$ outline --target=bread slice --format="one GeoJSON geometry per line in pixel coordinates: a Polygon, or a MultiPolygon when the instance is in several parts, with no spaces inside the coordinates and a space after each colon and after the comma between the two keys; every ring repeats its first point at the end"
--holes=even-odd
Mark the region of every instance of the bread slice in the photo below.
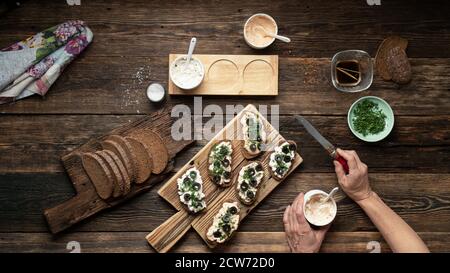
{"type": "Polygon", "coordinates": [[[115,140],[108,138],[106,140],[101,142],[103,149],[112,151],[113,152],[117,155],[122,162],[126,169],[128,175],[133,182],[135,178],[135,174],[132,161],[128,154],[120,143],[115,140]]]}
{"type": "MultiPolygon", "coordinates": [[[[237,174],[235,175],[233,185],[235,185],[236,194],[240,202],[248,206],[253,204],[256,200],[258,196],[259,190],[260,187],[263,182],[265,176],[265,172],[262,163],[259,161],[252,161],[245,165],[241,167],[241,168],[237,174]],[[261,166],[262,176],[261,181],[254,187],[256,190],[255,196],[249,201],[241,197],[239,193],[242,191],[239,187],[239,181],[238,181],[240,174],[241,170],[245,167],[250,166],[248,165],[253,164],[255,163],[261,166]]],[[[258,170],[256,166],[255,168],[256,172],[258,170]]]]}
{"type": "Polygon", "coordinates": [[[81,157],[83,167],[93,184],[96,190],[98,195],[103,199],[107,199],[111,197],[114,188],[113,179],[113,175],[107,166],[106,162],[99,156],[93,153],[83,153],[81,157]]]}
{"type": "MultiPolygon", "coordinates": [[[[205,238],[207,239],[208,243],[215,246],[219,244],[223,244],[232,238],[232,237],[236,231],[239,227],[240,223],[240,211],[241,209],[237,201],[227,200],[222,205],[222,206],[214,217],[213,217],[211,225],[206,230],[205,238]],[[220,212],[224,208],[226,204],[231,204],[237,208],[236,217],[237,215],[237,225],[235,229],[227,236],[223,242],[217,242],[214,237],[214,235],[211,236],[208,234],[211,228],[213,230],[214,221],[218,216],[220,212]]],[[[223,232],[223,227],[219,229],[223,232]]]]}
{"type": "Polygon", "coordinates": [[[108,168],[112,174],[113,176],[114,188],[113,193],[113,197],[116,198],[122,195],[124,191],[124,182],[119,169],[117,165],[108,153],[104,152],[107,150],[101,150],[103,151],[98,151],[95,153],[105,161],[108,168]]]}
{"type": "MultiPolygon", "coordinates": [[[[265,144],[267,140],[266,125],[265,125],[263,120],[259,117],[259,115],[252,112],[248,112],[243,116],[241,118],[239,124],[239,133],[243,135],[243,139],[241,140],[242,148],[242,155],[247,159],[252,159],[260,155],[263,151],[257,148],[253,151],[250,150],[245,147],[246,140],[247,136],[247,132],[245,130],[249,124],[248,122],[249,118],[256,118],[261,126],[260,131],[259,129],[261,139],[259,139],[260,144],[263,145],[265,144]]],[[[263,149],[263,147],[260,148],[263,149]]]]}
{"type": "Polygon", "coordinates": [[[146,149],[153,161],[153,167],[152,172],[156,174],[162,173],[165,169],[168,163],[169,157],[168,151],[163,141],[160,136],[156,133],[150,130],[146,129],[135,130],[130,136],[130,137],[135,139],[142,143],[146,149]]]}
{"type": "Polygon", "coordinates": [[[255,151],[256,152],[248,151],[245,147],[245,140],[241,140],[242,144],[242,155],[247,159],[252,159],[260,155],[262,152],[261,150],[255,151]]]}
{"type": "Polygon", "coordinates": [[[143,144],[137,140],[133,138],[126,137],[125,140],[130,146],[136,166],[136,181],[135,179],[136,184],[141,184],[148,180],[151,174],[153,166],[153,162],[152,159],[147,152],[143,144]]]}
{"type": "MultiPolygon", "coordinates": [[[[232,157],[233,151],[232,142],[229,140],[221,140],[223,141],[219,141],[211,147],[208,153],[208,176],[211,181],[216,185],[222,187],[229,187],[232,183],[232,179],[231,175],[232,171],[232,157]],[[226,171],[229,176],[227,183],[223,180],[225,179],[224,175],[220,176],[220,181],[216,182],[214,176],[214,172],[209,169],[211,164],[215,163],[214,162],[211,157],[212,154],[217,145],[221,144],[222,143],[228,143],[230,147],[231,151],[230,155],[228,157],[230,158],[226,160],[228,160],[229,171],[224,170],[226,171]]],[[[221,162],[221,167],[226,168],[228,168],[223,165],[225,160],[221,162]]]]}
{"type": "Polygon", "coordinates": [[[104,150],[104,152],[108,154],[111,157],[118,168],[123,182],[123,191],[122,195],[125,195],[129,193],[131,188],[131,181],[129,176],[124,165],[118,156],[113,152],[108,150],[104,150]]]}
{"type": "Polygon", "coordinates": [[[137,158],[133,152],[132,154],[132,148],[130,143],[123,137],[119,135],[111,135],[106,138],[108,140],[112,140],[116,142],[121,146],[131,163],[131,170],[130,179],[135,182],[136,182],[137,175],[138,171],[138,167],[137,158]]]}
{"type": "MultiPolygon", "coordinates": [[[[268,168],[270,173],[273,178],[279,181],[283,180],[285,178],[292,168],[293,164],[291,164],[289,168],[284,174],[282,177],[279,177],[275,174],[269,164],[268,168]]],[[[295,160],[296,154],[297,146],[295,142],[291,140],[287,140],[286,143],[287,141],[290,145],[294,145],[295,149],[294,155],[291,159],[291,163],[295,160]]],[[[279,141],[281,142],[277,145],[282,145],[285,141],[279,141]]],[[[269,157],[269,163],[270,161],[270,156],[276,151],[273,151],[269,157]]]]}
{"type": "Polygon", "coordinates": [[[398,36],[390,36],[385,39],[381,43],[378,48],[375,57],[375,66],[378,75],[380,75],[383,80],[388,81],[392,79],[392,75],[389,70],[389,65],[387,61],[390,50],[396,47],[400,47],[398,48],[405,52],[408,45],[408,40],[398,36]]]}
{"type": "Polygon", "coordinates": [[[186,210],[190,213],[195,214],[205,210],[207,205],[205,199],[205,195],[203,191],[204,186],[204,182],[200,172],[197,167],[193,166],[185,171],[177,180],[178,195],[181,203],[186,210]],[[196,196],[195,200],[198,206],[192,203],[192,196],[196,196]]]}

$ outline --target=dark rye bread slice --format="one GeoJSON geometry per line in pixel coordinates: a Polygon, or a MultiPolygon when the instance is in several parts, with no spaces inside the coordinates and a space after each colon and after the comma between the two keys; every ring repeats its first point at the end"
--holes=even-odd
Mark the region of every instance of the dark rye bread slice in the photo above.
{"type": "MultiPolygon", "coordinates": [[[[220,143],[226,142],[230,144],[231,145],[231,149],[233,149],[231,140],[223,140],[216,142],[210,149],[208,153],[208,176],[210,180],[211,181],[216,185],[222,187],[227,187],[231,186],[232,182],[232,176],[231,178],[232,168],[229,172],[230,176],[229,181],[227,182],[222,181],[224,174],[220,175],[221,181],[217,182],[216,182],[214,176],[215,178],[214,172],[209,169],[209,167],[213,164],[215,160],[212,159],[212,154],[217,145],[222,144],[220,143]]],[[[229,165],[232,167],[232,154],[230,155],[231,159],[229,165]]],[[[221,166],[223,166],[223,164],[221,161],[221,166]]]]}
{"type": "Polygon", "coordinates": [[[100,151],[98,151],[95,153],[105,161],[108,168],[112,174],[113,176],[114,188],[113,192],[113,196],[114,198],[118,197],[122,195],[124,191],[124,184],[123,179],[120,173],[120,171],[118,167],[115,163],[113,159],[104,150],[100,151]]]}
{"type": "Polygon", "coordinates": [[[242,142],[242,155],[247,159],[252,159],[260,155],[262,152],[261,150],[257,150],[253,152],[254,151],[250,151],[245,148],[245,140],[241,140],[242,142]]]}
{"type": "Polygon", "coordinates": [[[143,144],[137,140],[133,138],[126,137],[125,140],[130,145],[137,169],[136,173],[136,184],[140,184],[148,180],[151,174],[152,170],[152,159],[147,152],[143,144]]]}
{"type": "Polygon", "coordinates": [[[128,158],[131,162],[131,170],[132,174],[130,175],[130,179],[135,182],[136,182],[138,170],[138,162],[137,164],[138,159],[136,155],[132,152],[132,147],[130,143],[123,137],[119,135],[111,135],[106,138],[108,140],[112,140],[116,142],[121,146],[128,158]]]}
{"type": "MultiPolygon", "coordinates": [[[[286,171],[282,177],[277,177],[279,176],[275,175],[270,165],[268,167],[270,174],[275,180],[280,181],[284,179],[288,174],[291,171],[293,164],[291,164],[291,165],[287,171],[286,171]]],[[[294,141],[290,140],[285,140],[287,141],[279,141],[281,142],[277,145],[281,145],[285,142],[289,143],[289,145],[293,145],[295,147],[295,151],[294,156],[295,157],[291,158],[291,163],[293,163],[293,162],[295,159],[297,151],[297,145],[294,141]]],[[[271,153],[272,154],[274,151],[271,153]]],[[[269,159],[270,161],[270,156],[269,159]]]]}
{"type": "Polygon", "coordinates": [[[104,152],[110,156],[118,168],[122,179],[123,186],[123,190],[122,195],[125,195],[129,193],[130,191],[131,185],[131,181],[129,176],[124,165],[118,156],[113,152],[108,150],[104,150],[104,152]]]}
{"type": "Polygon", "coordinates": [[[106,140],[101,142],[103,149],[112,151],[113,152],[117,155],[122,162],[126,169],[128,175],[133,182],[135,179],[135,173],[132,160],[130,156],[131,152],[127,153],[125,150],[127,149],[128,151],[128,147],[124,148],[126,146],[124,146],[117,141],[113,139],[108,137],[106,140]]]}
{"type": "MultiPolygon", "coordinates": [[[[214,240],[211,240],[211,238],[209,238],[207,234],[209,229],[213,224],[213,222],[211,224],[206,230],[205,233],[205,237],[209,244],[214,246],[226,244],[225,243],[230,240],[237,231],[238,230],[242,219],[241,212],[242,211],[241,207],[237,204],[237,207],[239,216],[239,220],[236,228],[225,240],[225,241],[220,243],[214,240]]],[[[239,203],[233,200],[229,199],[222,203],[222,206],[219,210],[222,208],[224,203],[225,203],[239,203]]],[[[212,221],[214,220],[215,215],[214,214],[212,221]]],[[[217,215],[217,214],[219,211],[215,214],[217,215]]]]}
{"type": "MultiPolygon", "coordinates": [[[[265,172],[262,163],[259,161],[253,161],[241,167],[235,176],[234,180],[233,185],[236,185],[236,192],[237,197],[242,204],[249,206],[253,204],[257,199],[258,197],[259,189],[264,180],[265,174],[265,172]],[[262,168],[263,176],[261,179],[261,180],[257,186],[253,188],[256,188],[256,192],[254,198],[249,201],[246,200],[240,196],[241,189],[237,188],[240,172],[242,169],[243,168],[249,165],[254,162],[255,162],[262,168]]],[[[270,170],[270,165],[269,168],[270,170]]]]}
{"type": "Polygon", "coordinates": [[[99,156],[93,153],[83,153],[81,157],[83,167],[93,184],[99,196],[103,199],[108,199],[112,195],[114,187],[113,180],[113,175],[107,166],[107,163],[99,156]]]}
{"type": "Polygon", "coordinates": [[[377,71],[378,75],[379,75],[386,81],[392,80],[392,76],[391,72],[389,68],[388,58],[391,49],[398,47],[399,50],[406,51],[408,44],[408,40],[398,36],[390,36],[385,39],[382,42],[379,46],[375,58],[375,67],[377,71]]]}
{"type": "Polygon", "coordinates": [[[156,133],[150,130],[146,129],[135,130],[130,136],[130,137],[135,139],[142,143],[145,147],[149,155],[152,159],[153,167],[152,172],[156,174],[162,173],[166,167],[168,163],[169,157],[168,151],[163,141],[160,136],[156,133]]]}

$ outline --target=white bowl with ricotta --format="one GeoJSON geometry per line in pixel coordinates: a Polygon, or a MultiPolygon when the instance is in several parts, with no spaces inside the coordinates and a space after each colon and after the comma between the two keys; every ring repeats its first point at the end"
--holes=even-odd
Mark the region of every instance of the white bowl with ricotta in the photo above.
{"type": "Polygon", "coordinates": [[[337,212],[337,205],[334,199],[330,198],[327,202],[323,202],[328,195],[329,194],[321,190],[309,190],[304,196],[304,200],[303,209],[306,220],[310,223],[314,225],[319,227],[328,225],[335,219],[337,212]]]}
{"type": "Polygon", "coordinates": [[[188,63],[186,56],[180,56],[173,61],[170,66],[169,73],[171,81],[178,87],[182,89],[188,90],[193,89],[199,86],[203,80],[205,72],[203,64],[196,58],[193,55],[188,63]]]}

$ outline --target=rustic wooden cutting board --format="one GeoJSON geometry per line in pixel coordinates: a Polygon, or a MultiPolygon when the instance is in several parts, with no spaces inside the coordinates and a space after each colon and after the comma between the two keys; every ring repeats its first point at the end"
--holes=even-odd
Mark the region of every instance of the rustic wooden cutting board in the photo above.
{"type": "MultiPolygon", "coordinates": [[[[253,105],[249,105],[232,120],[183,167],[161,187],[157,193],[179,211],[157,228],[146,237],[149,243],[159,252],[167,252],[192,226],[211,248],[215,247],[206,240],[206,232],[212,222],[213,217],[221,207],[224,201],[236,201],[240,204],[237,197],[236,189],[234,184],[227,188],[221,188],[215,185],[208,177],[208,165],[207,160],[211,147],[220,140],[227,139],[232,140],[233,149],[232,160],[232,175],[235,176],[242,166],[247,164],[251,161],[244,158],[241,152],[242,148],[242,142],[234,139],[241,139],[240,119],[246,111],[258,113],[257,109],[253,105]],[[190,167],[195,165],[198,168],[203,179],[203,190],[206,196],[205,199],[207,206],[206,211],[195,215],[188,213],[181,204],[177,191],[177,179],[183,175],[190,167]]],[[[278,181],[270,176],[268,163],[270,154],[273,149],[280,141],[285,140],[272,126],[263,116],[262,120],[266,128],[268,148],[263,154],[252,160],[260,160],[263,164],[265,175],[260,187],[256,202],[250,206],[241,205],[240,217],[241,221],[277,186],[283,181],[278,181]]],[[[302,159],[297,152],[290,173],[301,164],[302,159]]]]}
{"type": "MultiPolygon", "coordinates": [[[[204,79],[200,86],[191,90],[184,90],[179,88],[171,81],[169,75],[169,95],[249,95],[274,96],[278,95],[278,55],[200,55],[193,55],[203,63],[205,70],[205,74],[204,79]]],[[[169,54],[169,66],[177,57],[182,56],[181,54],[169,54]]]]}
{"type": "Polygon", "coordinates": [[[144,191],[148,190],[156,184],[166,178],[173,168],[173,160],[177,153],[193,142],[192,140],[184,141],[174,141],[171,136],[171,126],[172,122],[169,109],[163,109],[150,115],[115,129],[102,137],[91,139],[85,144],[74,150],[61,158],[63,165],[67,172],[71,180],[76,191],[76,195],[70,199],[52,208],[46,209],[44,213],[50,229],[52,233],[57,233],[107,208],[112,207],[125,201],[144,191]],[[133,184],[129,193],[125,196],[110,200],[104,200],[99,197],[92,183],[84,170],[80,159],[79,154],[84,152],[100,150],[99,141],[108,135],[115,134],[125,136],[137,129],[150,129],[160,134],[165,144],[168,149],[170,161],[163,173],[159,175],[152,174],[148,181],[141,184],[133,184]]]}

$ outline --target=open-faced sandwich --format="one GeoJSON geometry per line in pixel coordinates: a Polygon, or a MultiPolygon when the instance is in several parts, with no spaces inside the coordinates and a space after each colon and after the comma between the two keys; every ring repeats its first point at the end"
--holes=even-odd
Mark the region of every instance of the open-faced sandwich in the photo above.
{"type": "Polygon", "coordinates": [[[280,180],[284,178],[289,171],[292,165],[292,163],[295,157],[297,147],[295,142],[291,141],[283,141],[279,146],[275,147],[274,151],[270,155],[269,165],[269,169],[272,175],[275,179],[280,180]]]}
{"type": "Polygon", "coordinates": [[[203,192],[203,182],[200,173],[196,167],[192,167],[185,172],[181,177],[177,179],[178,193],[180,200],[186,207],[191,213],[196,213],[204,209],[206,206],[204,199],[205,196],[203,192]]]}
{"type": "Polygon", "coordinates": [[[242,126],[243,139],[244,145],[243,154],[245,158],[250,159],[255,157],[259,155],[262,151],[262,146],[266,141],[266,134],[265,130],[264,125],[259,115],[251,112],[246,112],[241,119],[240,122],[242,126]]]}
{"type": "Polygon", "coordinates": [[[211,225],[207,231],[206,237],[209,242],[215,244],[219,244],[223,243],[228,240],[236,229],[238,228],[240,216],[239,215],[240,209],[237,202],[225,202],[222,206],[218,213],[214,216],[213,221],[211,225]]]}
{"type": "Polygon", "coordinates": [[[212,147],[209,153],[208,160],[209,168],[208,166],[208,171],[210,179],[217,185],[222,187],[226,187],[230,185],[231,179],[231,156],[233,151],[231,141],[224,140],[219,142],[212,147]]]}
{"type": "Polygon", "coordinates": [[[236,188],[238,195],[239,200],[246,205],[250,205],[255,202],[257,195],[258,189],[262,180],[264,176],[264,171],[262,166],[260,162],[252,162],[242,167],[237,178],[236,188]]]}

